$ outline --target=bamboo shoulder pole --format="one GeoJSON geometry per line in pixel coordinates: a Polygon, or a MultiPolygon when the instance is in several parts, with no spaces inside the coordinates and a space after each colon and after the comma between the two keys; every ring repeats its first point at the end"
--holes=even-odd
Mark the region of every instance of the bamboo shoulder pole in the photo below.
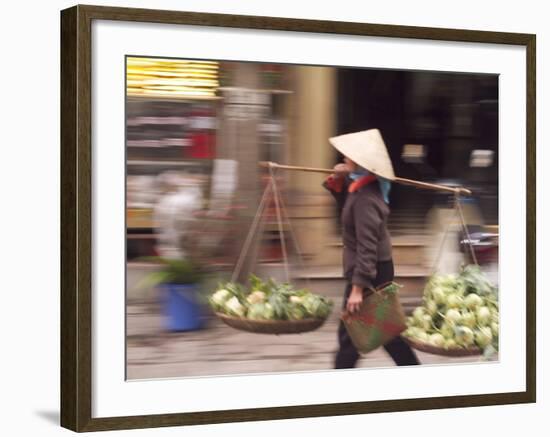
{"type": "MultiPolygon", "coordinates": [[[[472,194],[471,190],[461,187],[452,187],[445,185],[435,184],[403,178],[398,177],[397,176],[393,182],[425,189],[450,192],[457,194],[471,195],[472,194]]],[[[333,169],[318,168],[310,167],[298,166],[282,165],[274,162],[262,161],[258,164],[263,167],[290,170],[312,172],[325,173],[330,174],[335,173],[333,169]]]]}

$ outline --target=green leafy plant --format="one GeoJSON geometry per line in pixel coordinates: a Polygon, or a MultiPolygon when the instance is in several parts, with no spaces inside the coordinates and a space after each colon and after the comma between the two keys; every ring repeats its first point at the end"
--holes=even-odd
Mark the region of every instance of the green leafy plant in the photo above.
{"type": "Polygon", "coordinates": [[[158,285],[167,283],[174,284],[198,284],[204,276],[198,265],[192,261],[187,259],[181,259],[162,257],[142,257],[141,260],[157,263],[161,265],[160,270],[152,272],[145,276],[138,286],[143,287],[154,287],[158,285]]]}

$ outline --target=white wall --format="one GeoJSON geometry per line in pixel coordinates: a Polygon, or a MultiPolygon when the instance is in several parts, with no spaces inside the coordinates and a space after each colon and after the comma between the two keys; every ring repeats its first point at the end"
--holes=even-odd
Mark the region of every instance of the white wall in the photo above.
{"type": "MultiPolygon", "coordinates": [[[[69,433],[58,427],[59,381],[59,52],[59,10],[74,4],[58,0],[46,2],[8,2],[3,5],[1,35],[0,98],[2,117],[0,134],[2,148],[0,182],[3,203],[0,209],[2,293],[0,372],[2,409],[0,427],[4,435],[55,436],[69,433]]],[[[95,4],[321,19],[537,33],[538,116],[538,271],[538,347],[539,353],[538,404],[507,406],[262,422],[132,431],[123,434],[155,436],[171,435],[210,436],[233,432],[244,436],[313,433],[327,436],[357,431],[362,435],[405,435],[410,436],[440,434],[445,436],[484,435],[504,436],[529,432],[529,428],[547,423],[549,384],[542,371],[548,360],[548,349],[542,350],[543,338],[548,331],[550,324],[542,319],[548,277],[543,277],[543,245],[548,243],[548,233],[542,224],[549,219],[542,188],[546,181],[542,172],[545,155],[543,148],[548,129],[543,123],[546,106],[550,98],[545,79],[550,73],[547,42],[550,36],[543,2],[530,1],[516,2],[462,0],[458,2],[427,1],[365,2],[342,0],[335,2],[302,2],[282,0],[266,2],[237,0],[151,1],[112,1],[95,4]]]]}

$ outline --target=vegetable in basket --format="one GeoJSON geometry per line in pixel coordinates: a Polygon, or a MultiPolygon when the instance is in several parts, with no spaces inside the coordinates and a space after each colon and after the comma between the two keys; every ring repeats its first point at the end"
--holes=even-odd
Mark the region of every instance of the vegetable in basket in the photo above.
{"type": "Polygon", "coordinates": [[[433,275],[425,287],[422,306],[416,308],[407,320],[408,329],[404,332],[405,336],[438,348],[448,349],[459,349],[476,347],[482,350],[485,356],[489,356],[498,351],[499,319],[498,308],[498,290],[489,281],[478,266],[470,265],[464,267],[458,275],[433,275]]]}
{"type": "Polygon", "coordinates": [[[272,319],[274,314],[273,307],[267,302],[259,302],[257,303],[253,303],[249,308],[247,314],[247,318],[254,320],[268,320],[272,319]]]}
{"type": "Polygon", "coordinates": [[[239,317],[244,317],[246,314],[247,309],[246,308],[243,304],[241,304],[236,296],[234,296],[225,302],[225,304],[223,308],[226,310],[227,313],[238,316],[239,317]]]}
{"type": "Polygon", "coordinates": [[[230,282],[218,285],[218,289],[209,298],[209,302],[214,311],[233,316],[255,320],[283,320],[326,319],[330,313],[333,305],[332,301],[322,296],[314,294],[304,289],[295,290],[289,283],[277,283],[273,278],[263,281],[252,273],[249,278],[249,288],[247,289],[241,285],[230,282]]]}

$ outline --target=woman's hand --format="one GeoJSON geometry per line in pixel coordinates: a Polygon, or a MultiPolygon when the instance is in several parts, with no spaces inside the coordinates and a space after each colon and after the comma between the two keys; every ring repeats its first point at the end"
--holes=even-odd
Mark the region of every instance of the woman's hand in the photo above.
{"type": "Polygon", "coordinates": [[[345,176],[349,171],[347,164],[343,163],[339,163],[334,166],[334,173],[331,175],[336,178],[341,178],[345,176]]]}
{"type": "Polygon", "coordinates": [[[348,312],[352,313],[360,309],[363,299],[363,291],[362,287],[356,285],[352,285],[352,290],[348,298],[346,308],[348,312]]]}

